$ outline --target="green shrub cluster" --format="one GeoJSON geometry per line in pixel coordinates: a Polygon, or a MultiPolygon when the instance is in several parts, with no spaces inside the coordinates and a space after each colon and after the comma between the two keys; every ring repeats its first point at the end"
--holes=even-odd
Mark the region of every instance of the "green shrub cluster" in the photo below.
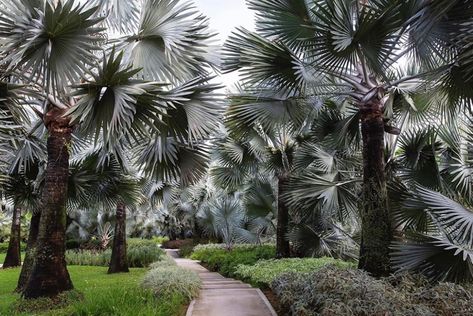
{"type": "Polygon", "coordinates": [[[284,314],[301,316],[324,315],[344,316],[349,315],[363,316],[374,315],[401,315],[405,316],[430,315],[473,315],[473,307],[471,303],[473,296],[471,291],[459,285],[448,283],[441,283],[437,285],[430,285],[424,277],[407,275],[381,279],[373,278],[365,272],[357,269],[350,269],[333,266],[325,266],[317,271],[308,273],[288,273],[280,275],[272,282],[271,287],[281,303],[284,314]]]}
{"type": "Polygon", "coordinates": [[[191,256],[193,252],[194,246],[193,244],[188,244],[181,246],[179,249],[179,255],[180,257],[187,258],[191,256]]]}
{"type": "Polygon", "coordinates": [[[169,241],[169,238],[164,236],[154,236],[152,239],[153,241],[159,245],[163,245],[165,243],[169,241]]]}
{"type": "Polygon", "coordinates": [[[175,240],[169,240],[165,241],[162,245],[163,248],[170,249],[180,249],[184,246],[189,246],[189,245],[193,246],[195,245],[195,241],[192,239],[179,239],[175,240]]]}
{"type": "Polygon", "coordinates": [[[158,261],[166,255],[163,249],[159,248],[159,246],[156,242],[152,240],[130,239],[127,243],[127,255],[128,265],[131,267],[146,267],[153,262],[158,261]]]}
{"type": "MultiPolygon", "coordinates": [[[[0,253],[6,253],[8,249],[9,243],[7,242],[1,242],[0,245],[0,253]]],[[[23,253],[26,249],[26,243],[22,242],[20,244],[20,248],[23,253]]]]}
{"type": "MultiPolygon", "coordinates": [[[[165,257],[165,252],[160,248],[156,242],[152,240],[134,239],[127,239],[127,258],[129,267],[148,267],[152,262],[158,261],[165,257]]],[[[110,261],[112,250],[108,249],[103,251],[91,250],[68,250],[66,253],[66,258],[67,264],[72,265],[108,266],[110,261]]]]}
{"type": "Polygon", "coordinates": [[[169,258],[152,264],[150,267],[150,271],[146,274],[142,283],[143,288],[151,290],[157,297],[177,295],[184,297],[187,303],[198,296],[201,283],[199,276],[194,272],[177,266],[173,260],[169,258]]]}
{"type": "Polygon", "coordinates": [[[237,245],[231,250],[227,250],[224,245],[216,244],[209,244],[207,245],[200,245],[195,247],[191,258],[195,260],[199,260],[205,264],[210,270],[217,271],[223,274],[223,275],[233,277],[238,265],[244,264],[245,265],[253,265],[258,261],[264,259],[270,259],[275,257],[275,245],[246,245],[248,244],[237,245]]]}
{"type": "Polygon", "coordinates": [[[296,258],[260,260],[253,265],[239,265],[234,273],[237,277],[246,281],[257,287],[269,287],[272,281],[281,275],[290,272],[304,273],[313,272],[318,270],[325,266],[330,265],[336,266],[342,268],[354,267],[354,264],[340,260],[327,257],[322,258],[296,258]]]}

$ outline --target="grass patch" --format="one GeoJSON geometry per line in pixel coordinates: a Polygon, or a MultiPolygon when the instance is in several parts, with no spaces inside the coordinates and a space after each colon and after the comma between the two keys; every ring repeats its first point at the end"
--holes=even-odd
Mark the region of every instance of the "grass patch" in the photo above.
{"type": "Polygon", "coordinates": [[[191,258],[203,262],[210,270],[217,271],[228,277],[234,277],[237,266],[242,264],[247,265],[253,265],[258,261],[264,259],[270,259],[275,257],[275,245],[248,245],[244,244],[235,246],[232,250],[225,249],[223,245],[215,244],[208,244],[206,245],[199,245],[195,247],[191,258]]]}
{"type": "Polygon", "coordinates": [[[19,268],[0,270],[0,315],[24,316],[28,315],[55,316],[77,315],[84,316],[88,315],[101,316],[109,315],[126,316],[133,315],[142,316],[155,315],[164,316],[181,315],[183,305],[187,303],[187,298],[177,293],[165,293],[157,297],[153,291],[144,289],[140,286],[145,274],[149,270],[142,268],[130,269],[130,273],[107,275],[107,267],[77,266],[68,267],[77,293],[64,294],[70,298],[74,295],[79,295],[84,298],[81,300],[76,297],[72,304],[49,311],[44,310],[51,307],[57,307],[56,303],[49,299],[49,303],[30,301],[26,305],[43,309],[43,311],[33,313],[31,311],[25,312],[18,311],[17,307],[25,302],[19,298],[18,294],[13,293],[19,274],[19,268]],[[35,302],[41,305],[35,306],[35,302]]]}
{"type": "Polygon", "coordinates": [[[273,281],[282,274],[290,272],[305,273],[316,271],[328,265],[335,266],[341,268],[355,268],[355,264],[331,258],[326,257],[322,258],[296,258],[261,260],[253,265],[239,265],[236,269],[235,273],[237,277],[246,281],[257,287],[268,288],[273,281]]]}

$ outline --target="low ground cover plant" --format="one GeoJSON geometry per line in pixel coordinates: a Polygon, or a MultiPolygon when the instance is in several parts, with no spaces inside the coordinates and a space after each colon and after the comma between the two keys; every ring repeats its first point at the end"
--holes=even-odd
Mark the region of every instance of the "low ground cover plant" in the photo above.
{"type": "Polygon", "coordinates": [[[179,296],[185,298],[187,304],[189,302],[194,298],[198,296],[200,285],[201,287],[201,280],[195,272],[179,267],[177,265],[164,261],[160,263],[152,265],[151,270],[146,274],[142,283],[143,288],[151,290],[157,297],[178,295],[179,296]]]}
{"type": "Polygon", "coordinates": [[[353,263],[327,257],[321,258],[293,258],[261,260],[252,265],[247,265],[243,264],[237,266],[235,273],[237,277],[246,281],[257,287],[267,288],[276,278],[285,273],[291,272],[298,273],[307,273],[316,271],[328,265],[331,265],[342,268],[355,268],[355,264],[353,263]]]}
{"type": "Polygon", "coordinates": [[[247,265],[252,265],[261,260],[274,258],[275,254],[275,246],[270,244],[260,245],[252,245],[246,244],[236,245],[233,249],[229,250],[225,248],[225,245],[221,244],[209,244],[205,245],[199,245],[195,247],[191,258],[195,260],[199,260],[211,270],[221,272],[224,276],[234,277],[237,267],[242,264],[247,265]]]}
{"type": "MultiPolygon", "coordinates": [[[[165,257],[165,253],[163,249],[159,248],[159,246],[154,240],[130,239],[127,242],[127,258],[129,267],[147,267],[152,263],[160,260],[165,257]]],[[[79,265],[102,266],[108,266],[111,256],[111,249],[107,249],[102,251],[98,250],[80,249],[82,250],[68,250],[66,253],[66,260],[68,265],[79,265]]]]}
{"type": "Polygon", "coordinates": [[[304,273],[288,273],[280,275],[271,284],[271,288],[278,298],[285,315],[310,316],[321,315],[343,316],[394,315],[412,316],[423,315],[473,315],[472,296],[471,288],[451,283],[430,284],[424,277],[405,274],[387,278],[377,279],[362,270],[336,267],[330,264],[314,272],[304,273]]]}
{"type": "Polygon", "coordinates": [[[186,245],[190,245],[194,246],[195,245],[195,241],[192,239],[178,239],[174,240],[169,240],[165,241],[162,243],[162,247],[168,249],[179,249],[184,246],[186,245]]]}

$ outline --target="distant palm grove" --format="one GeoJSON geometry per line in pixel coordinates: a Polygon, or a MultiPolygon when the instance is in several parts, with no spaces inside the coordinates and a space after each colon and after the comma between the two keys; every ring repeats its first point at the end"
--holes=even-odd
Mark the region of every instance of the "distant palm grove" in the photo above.
{"type": "Polygon", "coordinates": [[[26,315],[36,309],[62,308],[62,315],[178,315],[191,298],[198,297],[200,280],[192,273],[175,266],[159,247],[180,249],[180,255],[198,259],[210,269],[271,291],[273,307],[282,315],[473,315],[473,53],[473,0],[245,0],[256,20],[255,32],[238,27],[220,46],[207,18],[188,0],[0,0],[0,265],[0,301],[0,314],[26,315]],[[88,309],[94,294],[88,293],[81,280],[88,277],[104,287],[96,299],[108,291],[105,285],[128,272],[126,281],[116,279],[125,291],[146,291],[154,300],[112,302],[110,297],[88,309]],[[368,287],[366,301],[381,301],[377,306],[349,301],[360,282],[368,287]],[[434,292],[446,307],[420,300],[415,289],[434,292]],[[338,283],[346,291],[354,291],[340,298],[326,288],[338,283]],[[221,75],[238,73],[239,82],[226,87],[221,75]],[[175,294],[179,286],[188,288],[182,297],[175,294]],[[100,305],[114,306],[118,309],[100,311],[100,305]],[[268,274],[255,276],[262,269],[268,274]]]}

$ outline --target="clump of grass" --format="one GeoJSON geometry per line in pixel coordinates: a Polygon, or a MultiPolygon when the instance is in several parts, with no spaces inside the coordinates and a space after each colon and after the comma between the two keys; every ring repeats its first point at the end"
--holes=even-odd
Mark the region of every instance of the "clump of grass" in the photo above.
{"type": "Polygon", "coordinates": [[[347,262],[341,260],[325,257],[321,258],[296,258],[260,260],[253,265],[241,265],[237,266],[235,273],[237,277],[241,278],[249,282],[253,285],[259,287],[269,287],[272,281],[282,274],[290,272],[295,272],[302,273],[313,272],[318,270],[325,266],[330,265],[336,266],[342,268],[356,267],[353,263],[347,262]]]}
{"type": "Polygon", "coordinates": [[[146,275],[142,283],[143,288],[151,290],[157,297],[178,295],[184,297],[187,303],[198,295],[201,284],[201,280],[195,272],[173,265],[154,265],[154,269],[150,270],[146,275]]]}

